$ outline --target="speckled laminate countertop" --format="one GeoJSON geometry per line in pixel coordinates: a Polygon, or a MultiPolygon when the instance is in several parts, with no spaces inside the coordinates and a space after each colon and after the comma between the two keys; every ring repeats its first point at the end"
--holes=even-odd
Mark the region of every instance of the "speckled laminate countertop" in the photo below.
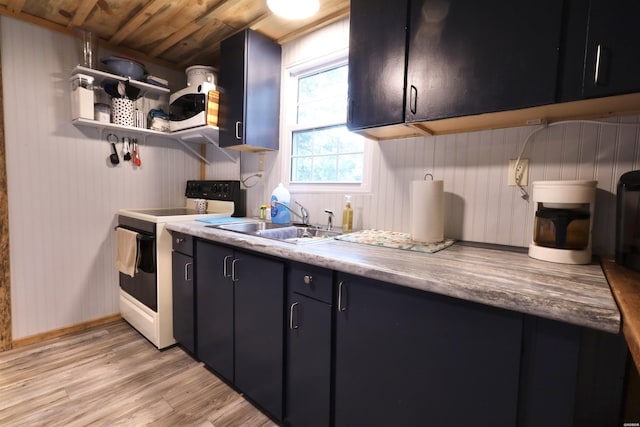
{"type": "Polygon", "coordinates": [[[471,301],[618,334],[621,327],[620,313],[600,265],[596,263],[577,266],[551,263],[530,258],[523,252],[489,249],[458,244],[434,254],[427,254],[332,240],[326,242],[303,245],[297,245],[209,227],[204,223],[194,221],[169,223],[165,226],[171,230],[289,260],[302,262],[400,285],[471,301]]]}

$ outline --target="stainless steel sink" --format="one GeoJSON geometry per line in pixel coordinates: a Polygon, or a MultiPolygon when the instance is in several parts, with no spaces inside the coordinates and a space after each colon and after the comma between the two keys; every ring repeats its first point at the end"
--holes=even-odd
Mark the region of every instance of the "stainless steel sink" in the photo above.
{"type": "Polygon", "coordinates": [[[264,221],[258,222],[250,222],[227,224],[215,225],[210,227],[220,228],[227,230],[234,231],[246,234],[255,234],[262,231],[266,230],[284,228],[290,226],[281,224],[276,224],[264,221]]]}
{"type": "Polygon", "coordinates": [[[327,230],[317,226],[276,224],[264,221],[259,221],[255,222],[250,222],[230,224],[214,225],[208,226],[210,227],[222,229],[271,239],[294,244],[306,244],[326,241],[342,234],[341,232],[334,230],[327,230]]]}

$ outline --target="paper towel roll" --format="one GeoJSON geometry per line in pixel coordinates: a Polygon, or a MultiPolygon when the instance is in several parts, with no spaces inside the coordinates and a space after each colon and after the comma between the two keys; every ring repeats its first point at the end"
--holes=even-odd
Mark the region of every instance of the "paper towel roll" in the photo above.
{"type": "Polygon", "coordinates": [[[411,193],[410,208],[411,238],[418,241],[430,243],[444,241],[444,203],[443,180],[436,181],[423,180],[411,182],[411,193]]]}

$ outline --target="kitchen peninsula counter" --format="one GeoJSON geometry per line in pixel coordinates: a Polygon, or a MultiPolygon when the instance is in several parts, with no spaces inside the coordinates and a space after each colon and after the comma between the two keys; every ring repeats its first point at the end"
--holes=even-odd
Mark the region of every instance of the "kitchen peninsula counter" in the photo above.
{"type": "Polygon", "coordinates": [[[602,269],[598,263],[587,265],[572,265],[558,264],[532,259],[523,251],[484,248],[458,243],[435,254],[429,254],[333,240],[326,242],[297,245],[210,227],[202,222],[167,223],[167,229],[244,249],[289,260],[296,261],[461,299],[582,326],[615,334],[621,330],[621,316],[602,269]]]}

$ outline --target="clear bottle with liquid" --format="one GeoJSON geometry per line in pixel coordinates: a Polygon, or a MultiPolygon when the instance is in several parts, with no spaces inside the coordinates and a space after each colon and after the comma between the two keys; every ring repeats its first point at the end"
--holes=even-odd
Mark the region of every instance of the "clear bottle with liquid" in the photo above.
{"type": "Polygon", "coordinates": [[[353,224],[353,209],[351,205],[351,198],[350,194],[345,196],[346,202],[343,212],[342,223],[342,233],[348,233],[352,232],[353,224]]]}

